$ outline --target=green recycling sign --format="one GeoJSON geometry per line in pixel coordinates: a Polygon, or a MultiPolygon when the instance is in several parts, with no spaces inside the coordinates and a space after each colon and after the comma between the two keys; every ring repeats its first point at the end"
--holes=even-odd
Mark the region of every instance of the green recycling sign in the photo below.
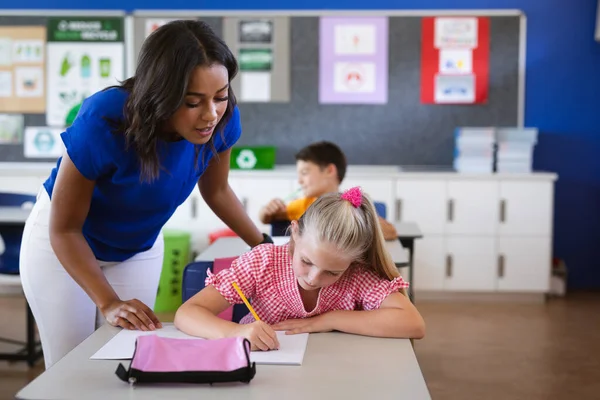
{"type": "Polygon", "coordinates": [[[232,149],[230,165],[231,169],[249,170],[264,169],[274,169],[276,148],[272,146],[234,146],[232,149]]]}

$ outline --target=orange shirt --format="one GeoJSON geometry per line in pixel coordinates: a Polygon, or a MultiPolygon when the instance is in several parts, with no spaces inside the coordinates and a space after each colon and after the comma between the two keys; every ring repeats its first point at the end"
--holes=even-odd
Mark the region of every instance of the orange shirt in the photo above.
{"type": "Polygon", "coordinates": [[[313,202],[318,198],[316,197],[305,197],[295,200],[291,201],[287,206],[287,214],[290,221],[299,219],[313,202]]]}

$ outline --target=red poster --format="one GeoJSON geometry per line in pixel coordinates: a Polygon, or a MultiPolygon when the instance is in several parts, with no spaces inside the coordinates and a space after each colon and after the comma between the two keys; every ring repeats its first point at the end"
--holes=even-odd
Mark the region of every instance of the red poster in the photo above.
{"type": "Polygon", "coordinates": [[[489,36],[490,22],[488,17],[427,17],[422,19],[421,81],[421,102],[428,104],[479,104],[487,102],[489,81],[489,36]]]}

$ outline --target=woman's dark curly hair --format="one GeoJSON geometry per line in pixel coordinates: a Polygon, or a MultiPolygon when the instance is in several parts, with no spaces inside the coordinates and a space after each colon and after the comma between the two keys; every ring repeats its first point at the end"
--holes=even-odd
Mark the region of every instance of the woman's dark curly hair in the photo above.
{"type": "MultiPolygon", "coordinates": [[[[124,108],[124,119],[113,122],[117,131],[125,135],[127,144],[135,149],[140,162],[141,180],[152,181],[159,177],[161,166],[157,150],[157,140],[166,138],[164,125],[184,102],[191,74],[197,67],[218,64],[222,65],[227,69],[230,83],[238,71],[238,65],[234,56],[226,44],[206,23],[195,20],[177,20],[165,24],[152,33],[144,42],[139,55],[135,75],[123,81],[119,87],[130,93],[124,108]]],[[[228,92],[229,99],[226,111],[215,129],[221,135],[233,112],[237,101],[230,86],[228,92]]],[[[214,152],[213,136],[208,143],[210,148],[214,152]]]]}

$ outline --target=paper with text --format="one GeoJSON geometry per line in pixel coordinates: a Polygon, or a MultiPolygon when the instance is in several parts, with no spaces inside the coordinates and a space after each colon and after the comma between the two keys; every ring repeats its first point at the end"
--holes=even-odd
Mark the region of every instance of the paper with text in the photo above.
{"type": "MultiPolygon", "coordinates": [[[[111,359],[116,360],[127,359],[131,359],[133,355],[135,347],[135,341],[138,336],[154,334],[163,337],[185,339],[199,339],[199,338],[188,335],[180,331],[172,324],[163,324],[163,328],[150,332],[136,330],[132,331],[123,329],[94,354],[89,359],[111,359]]],[[[280,349],[275,351],[255,351],[251,352],[251,361],[261,364],[282,365],[302,365],[303,360],[308,341],[308,334],[289,335],[285,335],[285,332],[278,331],[277,334],[280,345],[280,349]]]]}

